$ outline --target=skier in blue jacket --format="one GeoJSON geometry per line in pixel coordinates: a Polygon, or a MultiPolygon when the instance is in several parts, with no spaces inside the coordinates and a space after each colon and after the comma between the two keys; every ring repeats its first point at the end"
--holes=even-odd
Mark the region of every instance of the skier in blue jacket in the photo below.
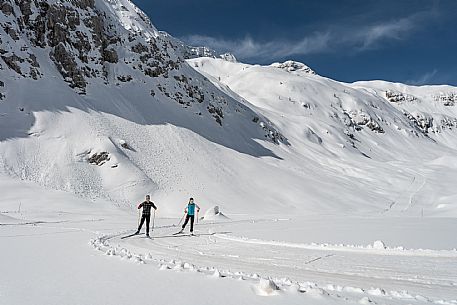
{"type": "Polygon", "coordinates": [[[187,214],[186,217],[185,221],[180,232],[178,233],[182,233],[184,230],[184,229],[189,221],[190,219],[190,231],[193,236],[193,229],[195,213],[195,208],[197,208],[197,212],[201,211],[200,210],[200,207],[195,203],[193,198],[190,198],[187,206],[184,211],[187,214]]]}

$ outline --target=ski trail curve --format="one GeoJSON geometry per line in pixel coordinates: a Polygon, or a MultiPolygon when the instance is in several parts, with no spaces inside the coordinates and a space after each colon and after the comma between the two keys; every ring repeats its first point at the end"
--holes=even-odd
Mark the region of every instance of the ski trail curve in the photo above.
{"type": "MultiPolygon", "coordinates": [[[[186,236],[171,238],[166,237],[149,239],[140,237],[120,240],[119,234],[110,236],[94,246],[110,256],[116,253],[129,253],[133,257],[148,257],[157,262],[185,262],[202,268],[224,270],[230,273],[240,273],[275,278],[288,278],[298,283],[312,281],[323,287],[329,283],[341,286],[359,287],[363,290],[368,290],[372,287],[381,287],[385,290],[405,290],[419,294],[425,292],[429,299],[451,296],[457,284],[457,275],[451,271],[457,269],[457,251],[382,249],[359,248],[348,246],[305,244],[253,239],[235,236],[221,231],[229,231],[230,224],[220,224],[216,230],[203,229],[201,236],[193,237],[186,236]]],[[[164,228],[153,232],[160,237],[169,234],[170,229],[164,228]]],[[[255,226],[255,223],[246,225],[255,226]]]]}

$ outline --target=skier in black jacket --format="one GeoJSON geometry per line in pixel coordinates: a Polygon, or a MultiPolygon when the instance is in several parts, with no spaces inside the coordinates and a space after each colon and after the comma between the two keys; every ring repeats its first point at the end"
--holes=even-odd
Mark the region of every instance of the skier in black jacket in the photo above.
{"type": "Polygon", "coordinates": [[[146,200],[140,204],[138,205],[138,209],[143,208],[141,221],[135,234],[139,234],[143,224],[146,219],[146,236],[149,237],[149,228],[151,212],[151,207],[155,209],[153,210],[158,210],[154,203],[150,200],[150,196],[146,194],[146,200]]]}

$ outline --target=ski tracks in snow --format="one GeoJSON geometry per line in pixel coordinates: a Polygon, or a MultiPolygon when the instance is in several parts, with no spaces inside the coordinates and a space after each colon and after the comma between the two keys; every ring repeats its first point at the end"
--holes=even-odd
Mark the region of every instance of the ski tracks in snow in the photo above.
{"type": "Polygon", "coordinates": [[[372,247],[374,246],[349,245],[315,244],[317,243],[307,244],[276,241],[269,241],[235,236],[224,234],[215,234],[216,237],[236,242],[272,246],[303,249],[308,250],[328,251],[337,252],[350,252],[363,253],[373,255],[383,255],[406,256],[415,256],[436,257],[457,258],[457,250],[441,250],[419,249],[405,249],[402,247],[379,249],[372,247]]]}
{"type": "Polygon", "coordinates": [[[405,211],[412,208],[415,205],[414,198],[422,189],[425,186],[426,182],[426,177],[422,174],[417,171],[407,170],[415,174],[415,181],[418,180],[417,186],[415,190],[412,192],[411,193],[409,197],[409,203],[408,207],[403,211],[405,211]],[[416,179],[417,176],[420,179],[416,179]]]}
{"type": "Polygon", "coordinates": [[[395,198],[383,212],[386,213],[392,211],[394,207],[399,206],[404,202],[404,207],[400,208],[402,212],[405,212],[412,209],[416,204],[415,200],[414,200],[417,195],[423,188],[426,184],[427,179],[423,174],[416,170],[412,170],[408,168],[406,168],[403,170],[411,174],[413,178],[412,178],[411,182],[408,187],[395,198]],[[407,199],[403,197],[405,194],[409,194],[407,199]]]}
{"type": "Polygon", "coordinates": [[[185,236],[173,238],[167,238],[170,232],[167,228],[159,228],[153,233],[159,235],[152,239],[134,237],[130,239],[120,240],[121,233],[97,238],[90,241],[93,247],[109,256],[113,256],[143,264],[156,263],[161,270],[172,270],[182,272],[197,272],[211,277],[244,280],[252,286],[254,292],[260,295],[274,295],[278,293],[299,292],[309,296],[327,297],[368,304],[388,303],[393,304],[408,304],[412,302],[457,305],[457,300],[447,301],[442,298],[452,299],[453,292],[457,287],[457,275],[453,275],[451,270],[456,263],[457,251],[418,250],[397,248],[377,249],[367,247],[347,245],[305,244],[263,240],[234,236],[225,231],[224,224],[219,224],[217,230],[204,232],[198,237],[185,236]]]}

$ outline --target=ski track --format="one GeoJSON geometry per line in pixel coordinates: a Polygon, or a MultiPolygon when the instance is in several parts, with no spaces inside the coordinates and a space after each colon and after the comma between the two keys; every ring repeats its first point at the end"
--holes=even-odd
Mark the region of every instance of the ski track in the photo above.
{"type": "MultiPolygon", "coordinates": [[[[234,236],[225,231],[229,223],[218,223],[217,229],[197,232],[197,236],[170,236],[169,226],[156,227],[152,239],[133,237],[122,240],[118,239],[127,231],[110,235],[103,235],[89,242],[93,247],[109,256],[117,256],[143,264],[156,263],[161,270],[166,270],[199,272],[212,277],[244,280],[253,285],[264,285],[265,279],[273,281],[283,292],[295,291],[346,299],[356,303],[367,297],[371,304],[383,303],[393,300],[407,304],[418,302],[452,305],[457,304],[453,297],[457,286],[457,275],[452,273],[452,264],[456,265],[457,251],[412,249],[384,249],[357,248],[353,246],[301,244],[277,241],[267,241],[234,236]],[[418,293],[427,292],[427,297],[418,293]]],[[[214,224],[199,224],[199,228],[210,226],[214,228],[214,224]]],[[[244,221],[255,225],[256,221],[244,221]]]]}
{"type": "Polygon", "coordinates": [[[447,250],[414,249],[393,248],[377,249],[370,247],[351,245],[340,245],[318,244],[305,244],[275,241],[268,241],[256,239],[251,239],[243,237],[231,236],[224,234],[215,234],[215,236],[219,238],[236,242],[283,247],[305,249],[309,250],[330,251],[337,251],[348,252],[365,253],[375,255],[384,255],[407,256],[417,256],[457,258],[457,251],[447,250]]]}
{"type": "Polygon", "coordinates": [[[392,211],[396,207],[400,208],[401,212],[405,212],[413,208],[415,204],[414,201],[415,196],[421,191],[426,184],[427,180],[425,176],[417,171],[414,171],[410,169],[406,169],[404,170],[413,175],[411,182],[405,191],[399,194],[389,205],[383,212],[386,213],[392,211]],[[398,207],[407,199],[402,197],[406,195],[404,194],[408,194],[407,202],[403,208],[398,207]],[[420,179],[417,178],[420,177],[420,179]]]}
{"type": "MultiPolygon", "coordinates": [[[[414,202],[414,198],[422,189],[425,186],[426,182],[426,177],[422,174],[416,171],[415,172],[415,173],[417,176],[414,177],[421,177],[421,181],[419,185],[415,191],[410,194],[409,201],[409,205],[407,208],[407,209],[411,209],[415,204],[414,202]]],[[[410,171],[412,172],[411,169],[410,171]]]]}
{"type": "MultiPolygon", "coordinates": [[[[55,226],[56,222],[37,221],[26,223],[16,223],[16,225],[28,225],[36,227],[52,228],[60,230],[49,234],[62,234],[74,231],[83,231],[100,236],[89,241],[91,246],[111,257],[118,257],[135,263],[156,265],[161,270],[172,270],[176,272],[194,272],[214,278],[225,278],[245,281],[257,295],[274,295],[278,293],[301,293],[306,296],[342,299],[350,303],[381,304],[410,304],[415,303],[456,305],[455,292],[457,285],[457,277],[453,272],[457,254],[457,250],[389,249],[373,249],[369,247],[320,244],[306,244],[255,239],[232,235],[227,229],[234,223],[243,223],[248,226],[255,226],[258,222],[277,221],[279,219],[262,219],[204,223],[200,223],[195,237],[186,235],[170,236],[178,228],[174,225],[166,225],[158,226],[152,231],[153,239],[137,236],[121,240],[123,236],[133,231],[127,230],[107,235],[98,231],[79,227],[55,226]]],[[[78,220],[61,224],[92,222],[100,220],[78,220]]]]}

